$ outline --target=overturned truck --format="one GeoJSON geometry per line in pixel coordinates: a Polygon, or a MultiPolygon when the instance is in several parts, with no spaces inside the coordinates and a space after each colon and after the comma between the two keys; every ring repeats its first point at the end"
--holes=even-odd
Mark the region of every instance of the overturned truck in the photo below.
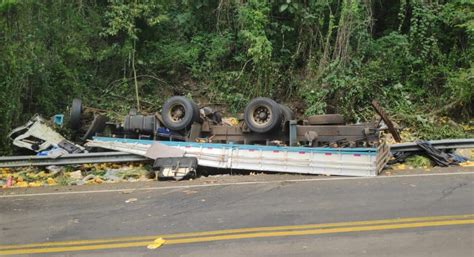
{"type": "Polygon", "coordinates": [[[201,108],[190,99],[180,96],[170,97],[164,104],[161,113],[151,114],[141,114],[132,109],[124,118],[121,124],[109,122],[105,116],[98,113],[87,111],[78,98],[74,100],[67,118],[76,144],[66,140],[47,126],[46,121],[36,116],[24,126],[13,131],[10,136],[15,145],[39,152],[55,149],[54,157],[102,148],[139,155],[155,160],[154,167],[158,176],[179,179],[195,174],[197,166],[245,170],[313,174],[360,176],[375,176],[382,170],[390,155],[389,147],[380,138],[380,120],[361,124],[346,124],[342,115],[336,114],[310,116],[302,119],[296,119],[291,109],[268,98],[258,97],[248,103],[241,117],[228,120],[208,106],[201,108]],[[86,142],[86,149],[78,144],[86,142]]]}
{"type": "Polygon", "coordinates": [[[268,98],[258,97],[249,102],[245,108],[243,115],[232,126],[223,121],[221,114],[208,107],[199,108],[192,100],[181,96],[173,96],[164,103],[160,114],[144,115],[132,111],[125,117],[121,126],[94,133],[98,136],[85,145],[92,147],[96,147],[142,155],[156,160],[154,166],[159,177],[172,177],[178,179],[194,173],[198,165],[217,168],[313,174],[361,176],[375,176],[381,171],[388,160],[390,154],[388,146],[380,140],[379,121],[361,124],[346,124],[342,115],[336,114],[311,116],[297,121],[291,109],[268,98]]]}
{"type": "Polygon", "coordinates": [[[123,138],[181,141],[211,143],[232,143],[289,146],[301,146],[316,147],[321,146],[344,147],[376,147],[380,142],[379,121],[360,124],[346,124],[342,115],[337,114],[321,115],[315,115],[297,121],[292,110],[286,106],[276,103],[273,99],[258,97],[249,102],[244,111],[243,116],[232,125],[226,124],[222,119],[221,114],[208,107],[199,108],[193,101],[181,96],[173,96],[165,102],[160,114],[146,115],[140,114],[133,110],[126,116],[120,126],[114,123],[108,123],[103,119],[94,118],[94,121],[100,120],[103,124],[93,124],[89,127],[100,128],[100,130],[88,128],[85,138],[89,138],[94,135],[123,138]]]}

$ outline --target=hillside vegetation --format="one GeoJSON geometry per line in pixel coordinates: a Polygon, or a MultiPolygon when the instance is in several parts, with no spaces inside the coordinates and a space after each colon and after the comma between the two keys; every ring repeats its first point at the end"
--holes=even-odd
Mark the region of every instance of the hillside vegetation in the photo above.
{"type": "Polygon", "coordinates": [[[301,1],[289,0],[274,1],[252,0],[186,0],[170,1],[148,0],[0,0],[0,153],[9,153],[10,145],[5,136],[11,128],[24,122],[35,112],[46,116],[65,111],[73,98],[80,97],[90,106],[111,110],[117,115],[125,114],[130,106],[136,106],[136,89],[143,110],[158,111],[164,99],[172,95],[186,95],[205,103],[224,104],[229,112],[241,111],[250,98],[257,96],[267,96],[286,103],[307,115],[338,111],[354,122],[372,118],[371,99],[378,99],[396,121],[413,129],[415,137],[432,138],[469,136],[461,124],[469,121],[473,111],[474,73],[474,2],[470,0],[328,0],[301,1]]]}

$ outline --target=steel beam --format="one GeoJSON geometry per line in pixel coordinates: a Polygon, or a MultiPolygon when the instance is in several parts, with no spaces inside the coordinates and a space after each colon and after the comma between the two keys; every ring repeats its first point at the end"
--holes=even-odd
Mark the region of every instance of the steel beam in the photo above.
{"type": "MultiPolygon", "coordinates": [[[[447,139],[445,140],[437,140],[429,141],[435,148],[440,149],[455,149],[470,148],[474,148],[474,139],[447,139]]],[[[417,151],[421,151],[421,150],[415,142],[411,142],[407,143],[403,143],[391,145],[390,148],[391,152],[402,152],[417,151]]]]}

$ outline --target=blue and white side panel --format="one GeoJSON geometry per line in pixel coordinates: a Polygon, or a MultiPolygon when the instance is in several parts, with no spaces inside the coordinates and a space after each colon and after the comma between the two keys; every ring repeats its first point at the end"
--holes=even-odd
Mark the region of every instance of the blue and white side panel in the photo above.
{"type": "Polygon", "coordinates": [[[139,154],[143,155],[151,144],[158,143],[184,150],[185,156],[197,158],[199,165],[203,166],[219,168],[293,173],[335,175],[354,176],[377,176],[389,159],[389,149],[387,145],[383,144],[377,148],[332,148],[318,147],[314,148],[300,147],[285,147],[250,145],[182,142],[141,140],[96,137],[89,145],[139,154]]]}

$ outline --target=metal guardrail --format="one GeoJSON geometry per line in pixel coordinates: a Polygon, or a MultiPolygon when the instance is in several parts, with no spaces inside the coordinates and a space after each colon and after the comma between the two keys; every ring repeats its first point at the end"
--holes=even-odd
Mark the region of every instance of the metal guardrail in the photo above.
{"type": "MultiPolygon", "coordinates": [[[[455,149],[470,148],[474,148],[474,139],[448,139],[446,140],[437,140],[429,141],[435,148],[440,149],[455,149]]],[[[390,146],[390,150],[392,153],[397,152],[421,151],[421,147],[420,149],[417,144],[413,142],[409,142],[411,143],[405,143],[395,144],[390,146]]]]}
{"type": "Polygon", "coordinates": [[[0,157],[0,168],[24,167],[27,166],[38,166],[61,165],[75,165],[89,163],[93,164],[96,163],[106,163],[129,162],[142,161],[151,160],[146,157],[122,152],[101,152],[97,153],[88,153],[74,154],[64,155],[60,157],[54,159],[47,156],[6,156],[0,157]]]}
{"type": "MultiPolygon", "coordinates": [[[[124,152],[100,152],[98,153],[86,153],[65,155],[54,159],[47,156],[4,156],[0,157],[0,168],[24,167],[29,166],[69,165],[75,165],[89,163],[93,164],[96,163],[110,163],[127,162],[144,161],[151,160],[143,156],[124,152]]],[[[451,139],[449,140],[435,140],[430,142],[436,149],[449,149],[474,148],[474,139],[451,139]]],[[[391,153],[400,152],[420,151],[421,150],[416,143],[402,143],[400,144],[395,144],[390,146],[391,153]]]]}

